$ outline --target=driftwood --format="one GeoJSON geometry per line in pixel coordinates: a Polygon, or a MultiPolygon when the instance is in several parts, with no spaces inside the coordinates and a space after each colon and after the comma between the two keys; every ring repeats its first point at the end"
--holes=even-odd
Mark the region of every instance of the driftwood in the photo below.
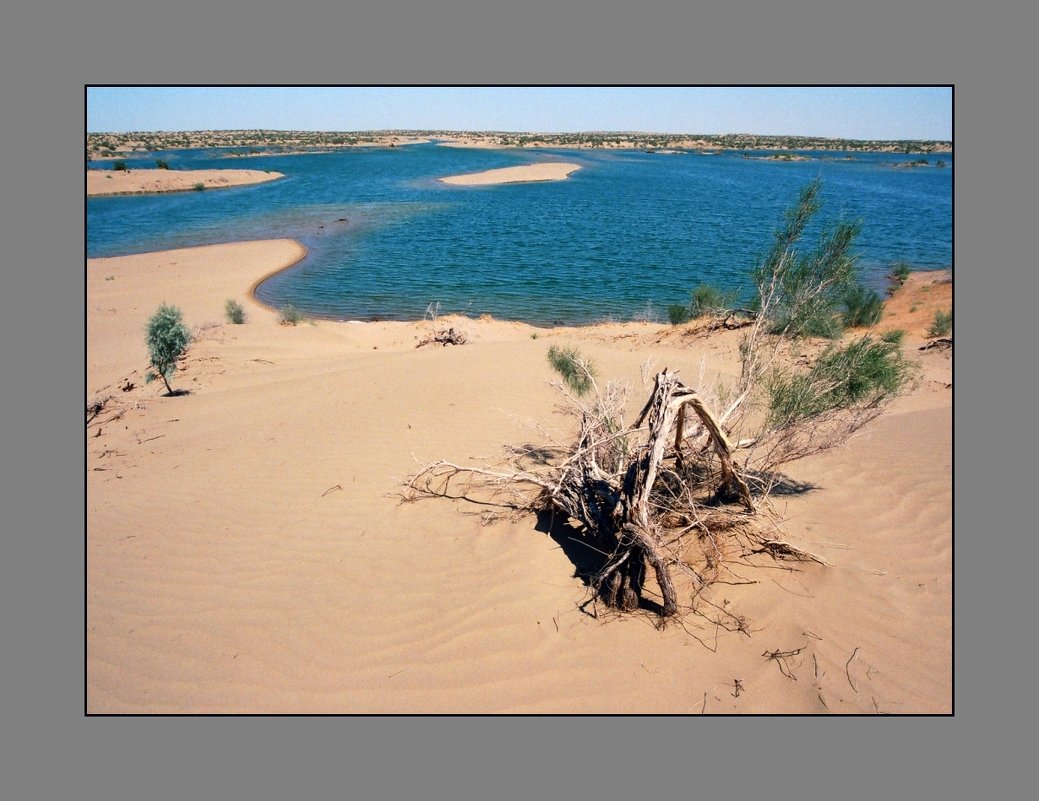
{"type": "Polygon", "coordinates": [[[450,327],[446,329],[440,327],[437,322],[440,312],[440,302],[429,303],[423,319],[429,319],[432,325],[432,333],[418,342],[416,348],[429,344],[439,344],[443,346],[464,344],[468,338],[467,332],[450,327]]]}
{"type": "MultiPolygon", "coordinates": [[[[429,465],[405,483],[404,500],[427,496],[462,498],[530,511],[556,514],[580,524],[585,544],[604,556],[603,565],[588,579],[592,589],[608,608],[627,611],[654,606],[645,596],[647,577],[652,576],[661,599],[657,610],[664,619],[680,611],[678,580],[691,579],[696,594],[718,575],[726,546],[716,539],[724,534],[749,535],[742,552],[746,555],[766,551],[771,537],[764,526],[759,534],[752,523],[758,510],[742,470],[733,457],[734,447],[714,413],[695,390],[683,384],[676,373],[665,369],[656,375],[651,394],[633,426],[624,426],[618,417],[624,401],[610,387],[590,405],[577,402],[581,425],[576,442],[529,466],[512,462],[507,469],[468,467],[444,461],[429,465]],[[691,568],[685,552],[694,542],[701,548],[707,559],[699,574],[691,568]]],[[[790,545],[785,555],[801,554],[790,545]]]]}
{"type": "Polygon", "coordinates": [[[952,347],[953,341],[951,337],[937,337],[930,340],[924,345],[919,347],[919,350],[924,351],[935,349],[943,350],[952,347]]]}
{"type": "Polygon", "coordinates": [[[444,346],[449,344],[458,345],[464,344],[467,340],[467,334],[463,331],[451,327],[445,330],[439,330],[418,342],[416,348],[429,344],[440,344],[444,346]]]}

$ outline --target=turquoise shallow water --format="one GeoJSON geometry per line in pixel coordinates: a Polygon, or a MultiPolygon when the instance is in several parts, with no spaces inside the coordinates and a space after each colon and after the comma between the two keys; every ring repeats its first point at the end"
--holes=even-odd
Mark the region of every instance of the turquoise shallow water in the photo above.
{"type": "Polygon", "coordinates": [[[419,145],[390,149],[360,149],[337,153],[243,158],[210,151],[175,151],[127,161],[129,167],[153,167],[160,156],[174,169],[245,168],[278,171],[287,177],[269,184],[201,192],[87,199],[86,248],[88,258],[246,239],[292,237],[306,244],[310,255],[298,265],[259,286],[259,298],[276,307],[291,303],[309,315],[341,319],[417,319],[431,302],[440,301],[441,310],[548,324],[648,318],[664,320],[667,304],[686,302],[693,286],[706,281],[726,288],[749,287],[748,276],[802,185],[820,176],[824,207],[806,242],[818,235],[821,225],[841,218],[862,220],[862,232],[855,247],[862,282],[882,290],[892,262],[904,261],[921,270],[952,266],[952,155],[928,156],[929,166],[908,169],[891,166],[917,157],[892,154],[818,154],[810,161],[782,163],[745,158],[740,154],[672,155],[624,151],[497,151],[419,145]],[[526,163],[537,160],[577,161],[583,168],[564,182],[457,188],[439,183],[437,177],[526,163]]]}

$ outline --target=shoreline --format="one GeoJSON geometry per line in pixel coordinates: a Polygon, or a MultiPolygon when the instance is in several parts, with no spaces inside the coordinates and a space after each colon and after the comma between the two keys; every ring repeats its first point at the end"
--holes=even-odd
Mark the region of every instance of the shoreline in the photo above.
{"type": "MultiPolygon", "coordinates": [[[[297,266],[310,255],[309,249],[299,239],[287,238],[244,240],[189,246],[182,248],[138,252],[87,258],[87,264],[124,259],[151,257],[161,258],[165,254],[183,251],[187,252],[208,248],[233,248],[258,244],[290,243],[299,250],[297,255],[282,265],[273,267],[248,284],[247,297],[258,306],[278,314],[281,308],[263,301],[257,294],[258,287],[268,280],[297,266]]],[[[670,329],[680,329],[661,320],[605,318],[571,322],[535,322],[522,317],[499,316],[488,313],[474,315],[456,311],[444,311],[439,318],[470,322],[489,321],[529,327],[533,332],[574,331],[592,329],[599,326],[666,326],[670,329]]],[[[347,318],[314,312],[306,314],[308,319],[336,324],[380,324],[384,323],[411,324],[425,318],[386,315],[378,312],[371,312],[364,316],[347,318]]],[[[885,297],[886,307],[896,303],[900,314],[915,321],[922,319],[923,311],[934,312],[934,304],[918,298],[914,303],[901,303],[907,293],[901,293],[897,298],[885,297]],[[905,312],[902,306],[913,309],[912,313],[905,312]]],[[[914,268],[909,286],[925,283],[951,283],[952,273],[949,267],[914,268]]],[[[881,333],[895,327],[884,317],[876,328],[881,333]]]]}
{"type": "MultiPolygon", "coordinates": [[[[273,277],[279,274],[287,271],[298,265],[309,256],[309,249],[302,243],[294,239],[287,240],[288,241],[294,243],[298,248],[300,252],[298,257],[290,262],[274,268],[267,273],[256,280],[250,285],[247,291],[248,295],[254,303],[273,312],[279,311],[277,308],[266,303],[259,298],[256,293],[257,288],[263,283],[273,277]]],[[[261,241],[279,241],[277,240],[258,240],[261,241]]]]}
{"type": "Polygon", "coordinates": [[[155,169],[109,170],[87,169],[86,174],[86,197],[98,197],[195,191],[261,184],[284,178],[284,174],[272,171],[229,169],[188,170],[155,169]]]}
{"type": "Polygon", "coordinates": [[[437,178],[439,182],[450,185],[469,186],[502,185],[506,184],[562,181],[581,168],[579,164],[560,162],[538,162],[538,163],[493,169],[478,172],[437,178]]]}

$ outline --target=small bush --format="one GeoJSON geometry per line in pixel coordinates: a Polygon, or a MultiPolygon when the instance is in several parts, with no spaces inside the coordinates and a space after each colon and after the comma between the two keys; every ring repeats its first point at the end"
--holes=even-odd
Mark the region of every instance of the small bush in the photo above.
{"type": "Polygon", "coordinates": [[[906,262],[898,262],[893,265],[889,276],[900,285],[903,285],[911,273],[911,268],[906,262]]]}
{"type": "Polygon", "coordinates": [[[225,303],[225,314],[228,321],[233,324],[239,325],[245,323],[245,315],[243,307],[236,301],[232,299],[228,299],[225,303]]]}
{"type": "Polygon", "coordinates": [[[701,284],[694,289],[689,308],[689,317],[695,319],[712,314],[724,313],[734,304],[738,296],[737,292],[724,292],[713,286],[705,284],[701,284]]]}
{"type": "Polygon", "coordinates": [[[284,325],[289,325],[296,326],[305,319],[303,313],[290,303],[281,309],[280,318],[280,323],[284,325]]]}
{"type": "Polygon", "coordinates": [[[157,159],[156,164],[158,169],[166,170],[170,169],[168,162],[162,159],[157,159]]]}
{"type": "Polygon", "coordinates": [[[884,333],[881,337],[882,341],[890,344],[901,345],[907,332],[902,329],[894,329],[884,333]]]}
{"type": "Polygon", "coordinates": [[[856,283],[846,290],[843,301],[845,308],[843,318],[844,326],[850,328],[874,326],[881,318],[883,311],[883,301],[879,294],[856,283]]]}
{"type": "Polygon", "coordinates": [[[771,427],[780,428],[821,416],[829,412],[859,406],[877,405],[899,394],[913,379],[914,367],[903,355],[898,344],[865,336],[844,346],[830,345],[806,373],[775,370],[766,381],[768,400],[768,422],[771,427]]]}
{"type": "Polygon", "coordinates": [[[678,325],[689,321],[690,318],[689,307],[678,304],[673,304],[668,306],[667,310],[669,322],[673,325],[678,325]]]}
{"type": "Polygon", "coordinates": [[[146,374],[146,381],[150,382],[157,377],[162,378],[169,393],[174,393],[168,380],[175,370],[176,362],[186,350],[191,338],[190,333],[183,322],[181,313],[178,308],[163,303],[148,321],[146,328],[146,342],[149,352],[151,365],[154,371],[146,374]]]}
{"type": "Polygon", "coordinates": [[[842,316],[822,307],[816,307],[810,314],[806,314],[798,318],[784,318],[776,321],[769,333],[789,335],[793,338],[806,337],[815,337],[834,340],[840,338],[845,328],[842,316]],[[797,332],[795,336],[790,332],[797,332]]]}
{"type": "Polygon", "coordinates": [[[592,388],[597,371],[592,361],[572,346],[561,347],[553,345],[549,348],[548,359],[551,366],[561,377],[564,383],[579,396],[584,395],[592,388]]]}
{"type": "Polygon", "coordinates": [[[952,328],[952,311],[937,310],[927,334],[931,337],[945,336],[949,334],[952,328]]]}
{"type": "Polygon", "coordinates": [[[114,162],[112,168],[113,171],[128,171],[128,169],[125,161],[120,160],[114,162]]]}
{"type": "Polygon", "coordinates": [[[206,188],[204,183],[200,182],[193,184],[193,190],[196,191],[202,191],[206,188]]]}

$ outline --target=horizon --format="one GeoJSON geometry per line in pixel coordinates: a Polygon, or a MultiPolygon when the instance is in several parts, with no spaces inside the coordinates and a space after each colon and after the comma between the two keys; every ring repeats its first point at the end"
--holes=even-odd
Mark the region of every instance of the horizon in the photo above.
{"type": "Polygon", "coordinates": [[[683,134],[697,136],[732,136],[791,137],[869,141],[952,141],[952,86],[850,87],[434,87],[266,87],[86,86],[86,132],[118,134],[203,131],[396,132],[604,133],[683,134]]]}
{"type": "Polygon", "coordinates": [[[717,133],[689,131],[594,129],[550,131],[531,129],[482,129],[426,128],[329,129],[306,128],[196,128],[192,129],[120,130],[105,130],[87,131],[88,135],[172,134],[185,133],[268,133],[349,134],[432,134],[436,133],[481,135],[498,134],[526,134],[556,136],[606,134],[617,135],[686,137],[691,138],[757,137],[771,139],[800,139],[871,142],[952,142],[952,138],[940,139],[903,138],[889,139],[853,137],[837,137],[803,133],[797,134],[787,133],[765,134],[748,131],[728,131],[717,133]]]}

